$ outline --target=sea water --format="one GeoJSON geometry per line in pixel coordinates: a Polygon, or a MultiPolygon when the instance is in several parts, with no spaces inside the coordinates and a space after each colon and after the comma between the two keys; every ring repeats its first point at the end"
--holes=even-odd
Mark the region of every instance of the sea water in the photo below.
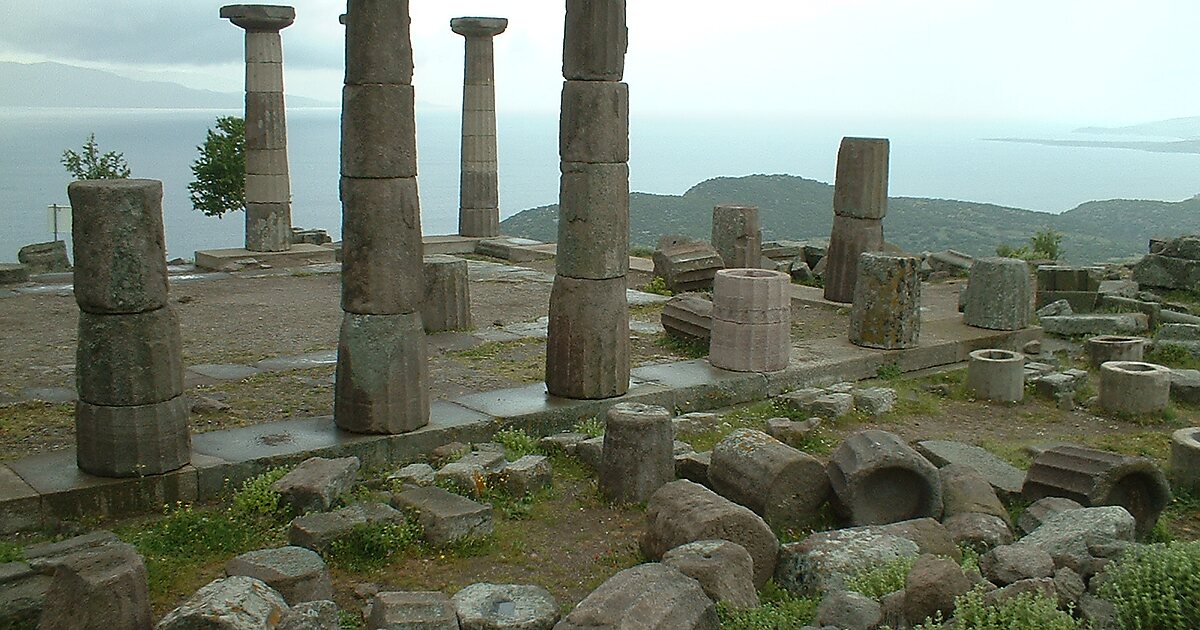
{"type": "MultiPolygon", "coordinates": [[[[1129,150],[1047,146],[989,141],[996,137],[1072,138],[1071,129],[1091,122],[1041,122],[848,119],[795,116],[705,118],[634,114],[631,124],[631,190],[678,195],[705,178],[762,173],[789,173],[828,182],[833,178],[839,139],[848,135],[891,138],[890,194],[969,200],[1057,213],[1093,199],[1126,198],[1180,200],[1200,192],[1200,155],[1154,153],[1129,150]]],[[[66,187],[70,179],[60,163],[63,149],[78,149],[92,132],[102,151],[121,151],[136,177],[159,179],[164,183],[163,209],[169,257],[191,258],[195,250],[242,246],[244,227],[241,212],[214,219],[192,209],[186,189],[198,148],[219,115],[241,115],[236,110],[0,108],[0,262],[14,261],[21,245],[53,239],[46,208],[50,204],[67,204],[66,187]]],[[[340,114],[337,108],[288,108],[288,131],[294,226],[327,229],[336,240],[340,235],[340,203],[338,199],[340,114]]],[[[558,194],[557,115],[499,113],[498,120],[501,216],[506,217],[527,208],[556,203],[558,194]]],[[[418,113],[419,186],[425,234],[447,234],[457,231],[460,115],[452,110],[418,113]]]]}

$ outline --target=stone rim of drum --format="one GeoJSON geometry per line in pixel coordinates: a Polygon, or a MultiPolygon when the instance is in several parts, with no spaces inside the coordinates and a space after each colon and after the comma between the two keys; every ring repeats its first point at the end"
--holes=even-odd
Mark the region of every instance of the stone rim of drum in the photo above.
{"type": "Polygon", "coordinates": [[[1170,487],[1163,472],[1152,460],[1073,445],[1063,445],[1048,450],[1037,456],[1027,471],[1021,494],[1031,502],[1047,497],[1064,497],[1075,501],[1085,507],[1116,505],[1123,507],[1135,518],[1138,537],[1143,540],[1152,530],[1159,515],[1171,499],[1170,487]]]}
{"type": "Polygon", "coordinates": [[[770,372],[785,369],[790,361],[790,276],[781,272],[760,269],[736,268],[719,270],[714,277],[713,307],[709,359],[711,366],[721,369],[743,372],[770,372]]]}
{"type": "Polygon", "coordinates": [[[921,288],[918,257],[876,252],[862,252],[858,258],[848,337],[852,344],[865,347],[889,350],[919,347],[921,323],[921,288]]]}
{"type": "Polygon", "coordinates": [[[1087,339],[1086,346],[1090,364],[1092,368],[1098,368],[1104,363],[1110,361],[1129,361],[1142,362],[1146,342],[1146,338],[1135,336],[1109,335],[1099,335],[1087,339]]]}
{"type": "Polygon", "coordinates": [[[942,496],[940,475],[936,467],[894,434],[876,429],[868,429],[850,436],[832,453],[827,467],[827,471],[833,492],[835,510],[845,513],[853,525],[879,525],[925,517],[940,517],[942,510],[942,496]],[[880,500],[880,491],[887,486],[899,484],[902,490],[885,493],[898,500],[880,500]]]}
{"type": "Polygon", "coordinates": [[[1165,366],[1137,361],[1109,361],[1100,365],[1099,405],[1103,409],[1118,413],[1137,414],[1160,412],[1168,406],[1170,397],[1171,370],[1165,366]]]}
{"type": "Polygon", "coordinates": [[[967,373],[967,385],[970,390],[974,391],[977,397],[982,399],[1006,402],[1020,402],[1024,395],[1024,368],[1025,356],[1021,353],[1003,349],[987,348],[970,352],[967,373]]]}
{"type": "Polygon", "coordinates": [[[1171,475],[1175,483],[1180,485],[1188,491],[1200,494],[1200,427],[1190,427],[1177,430],[1172,435],[1172,441],[1170,461],[1171,475]]]}

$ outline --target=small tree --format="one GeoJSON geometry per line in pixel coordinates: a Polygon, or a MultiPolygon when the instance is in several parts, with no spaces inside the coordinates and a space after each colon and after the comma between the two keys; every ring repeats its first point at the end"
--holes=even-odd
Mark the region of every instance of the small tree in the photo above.
{"type": "Polygon", "coordinates": [[[83,146],[81,154],[67,148],[63,153],[61,163],[76,180],[101,179],[119,179],[131,177],[131,172],[122,154],[115,152],[109,152],[101,154],[95,139],[95,133],[90,133],[83,146]]]}
{"type": "Polygon", "coordinates": [[[1056,231],[1051,228],[1047,228],[1037,232],[1030,239],[1033,253],[1050,260],[1058,260],[1061,255],[1061,242],[1063,238],[1063,234],[1056,231]]]}
{"type": "Polygon", "coordinates": [[[200,154],[191,167],[195,180],[188,184],[189,195],[194,208],[209,216],[221,217],[227,212],[245,209],[245,120],[234,116],[218,117],[215,128],[209,129],[204,145],[197,147],[200,154]]]}

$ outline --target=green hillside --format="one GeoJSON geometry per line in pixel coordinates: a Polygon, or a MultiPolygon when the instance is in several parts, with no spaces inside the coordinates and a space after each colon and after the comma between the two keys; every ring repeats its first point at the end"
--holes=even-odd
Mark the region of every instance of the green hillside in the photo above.
{"type": "MultiPolygon", "coordinates": [[[[889,212],[884,225],[887,240],[910,252],[956,249],[974,255],[993,255],[997,244],[1023,245],[1034,232],[1049,227],[1064,233],[1063,246],[1067,260],[1080,264],[1139,256],[1145,253],[1149,237],[1200,232],[1200,197],[1180,202],[1117,200],[1090,202],[1058,215],[981,203],[938,199],[894,197],[889,200],[889,212]]],[[[827,238],[832,224],[832,185],[791,175],[754,175],[735,178],[715,178],[698,184],[680,196],[635,193],[631,194],[630,233],[632,246],[653,246],[662,234],[680,234],[706,239],[710,237],[712,206],[725,203],[758,205],[765,240],[827,238]]],[[[551,242],[557,240],[557,205],[528,209],[501,222],[503,233],[551,242]]]]}

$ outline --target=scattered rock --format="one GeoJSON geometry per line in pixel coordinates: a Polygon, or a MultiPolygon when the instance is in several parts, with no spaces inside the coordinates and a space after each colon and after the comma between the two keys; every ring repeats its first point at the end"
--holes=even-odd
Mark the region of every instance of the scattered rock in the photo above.
{"type": "Polygon", "coordinates": [[[1007,586],[985,593],[984,600],[985,605],[994,606],[1001,604],[1017,596],[1029,593],[1035,593],[1057,602],[1054,579],[1048,577],[1021,580],[1007,586]]]}
{"type": "Polygon", "coordinates": [[[431,544],[441,546],[457,540],[486,537],[493,532],[492,506],[485,504],[480,504],[437,487],[408,490],[394,496],[392,500],[394,507],[416,510],[418,520],[424,531],[424,539],[431,544]]]}
{"type": "Polygon", "coordinates": [[[1017,524],[1021,533],[1028,534],[1040,527],[1043,522],[1058,513],[1070,510],[1081,509],[1083,506],[1077,502],[1067,498],[1050,496],[1040,499],[1029,505],[1022,513],[1017,524]]]}
{"type": "Polygon", "coordinates": [[[458,630],[459,626],[456,609],[450,599],[441,592],[384,592],[376,594],[370,605],[370,613],[367,617],[367,628],[383,630],[400,629],[427,630],[458,630]]]}
{"type": "Polygon", "coordinates": [[[407,521],[404,514],[386,504],[378,503],[356,503],[341,509],[326,513],[311,513],[294,519],[289,526],[288,539],[290,544],[310,549],[319,553],[325,551],[332,542],[344,536],[356,527],[383,523],[402,524],[407,521]]]}
{"type": "Polygon", "coordinates": [[[879,416],[892,410],[898,398],[894,389],[882,387],[857,389],[852,392],[854,409],[869,416],[879,416]]]}
{"type": "Polygon", "coordinates": [[[675,471],[677,479],[685,479],[703,485],[709,485],[708,475],[712,456],[711,451],[693,452],[675,457],[675,471]]]}
{"type": "Polygon", "coordinates": [[[847,414],[854,408],[854,396],[849,393],[830,393],[819,396],[808,405],[806,412],[818,417],[832,419],[839,418],[847,414]]]}
{"type": "Polygon", "coordinates": [[[553,480],[552,469],[548,458],[540,455],[525,455],[506,466],[502,474],[503,484],[511,496],[519,497],[534,493],[552,486],[553,480]]]}
{"type": "Polygon", "coordinates": [[[424,463],[414,463],[403,467],[387,477],[387,481],[391,484],[410,485],[423,487],[433,485],[435,481],[435,471],[432,466],[424,463]]]}
{"type": "Polygon", "coordinates": [[[601,465],[603,456],[604,436],[583,440],[577,444],[575,454],[585,466],[594,471],[598,471],[601,465]]]}
{"type": "Polygon", "coordinates": [[[1081,576],[1071,568],[1063,567],[1054,571],[1053,578],[1060,608],[1066,609],[1077,605],[1086,590],[1086,586],[1081,576]]]}
{"type": "Polygon", "coordinates": [[[783,417],[767,419],[767,433],[772,437],[792,447],[797,447],[804,444],[818,432],[822,422],[820,418],[816,417],[803,421],[795,421],[783,417]]]}
{"type": "Polygon", "coordinates": [[[697,582],[675,569],[659,563],[647,563],[623,570],[610,578],[589,595],[556,626],[556,630],[594,630],[600,628],[669,628],[673,630],[718,630],[719,626],[714,605],[697,582]]]}
{"type": "Polygon", "coordinates": [[[572,432],[568,432],[547,436],[540,439],[538,443],[539,447],[545,452],[561,452],[570,455],[574,455],[577,445],[581,442],[588,439],[587,434],[572,432]]]}
{"type": "Polygon", "coordinates": [[[552,630],[559,618],[559,607],[553,596],[541,586],[529,585],[475,583],[465,587],[452,597],[452,602],[456,610],[461,630],[552,630]]]}
{"type": "Polygon", "coordinates": [[[1019,544],[996,547],[979,558],[979,566],[982,573],[989,581],[1001,586],[1011,584],[1025,579],[1049,577],[1054,574],[1054,561],[1048,553],[1035,546],[1019,544]]]}
{"type": "Polygon", "coordinates": [[[1074,315],[1074,311],[1070,303],[1065,299],[1058,299],[1047,304],[1036,311],[1037,317],[1067,316],[1074,315]]]}
{"type": "Polygon", "coordinates": [[[1021,540],[1021,544],[1037,547],[1048,553],[1054,560],[1056,566],[1068,566],[1085,577],[1090,577],[1097,569],[1091,562],[1093,549],[1119,550],[1123,543],[1133,542],[1136,523],[1132,515],[1120,506],[1102,506],[1061,512],[1046,519],[1042,525],[1021,540]]]}
{"type": "Polygon", "coordinates": [[[967,513],[979,513],[990,514],[1001,518],[1007,523],[1010,516],[986,478],[974,468],[962,463],[951,463],[939,469],[942,486],[943,512],[946,517],[967,513]]]}
{"type": "Polygon", "coordinates": [[[871,528],[819,532],[800,542],[783,544],[774,581],[790,592],[802,595],[818,595],[844,589],[846,580],[863,570],[877,566],[899,558],[918,556],[920,552],[917,543],[897,536],[883,533],[871,528]]]}
{"type": "Polygon", "coordinates": [[[906,619],[915,622],[921,622],[940,613],[947,618],[953,612],[955,598],[971,590],[971,583],[957,564],[950,560],[930,555],[922,555],[916,561],[905,580],[905,598],[904,607],[906,619]]]}
{"type": "Polygon", "coordinates": [[[290,605],[308,601],[333,600],[333,589],[329,572],[321,556],[309,549],[297,546],[286,546],[281,548],[257,550],[242,554],[228,561],[225,570],[228,576],[246,576],[258,579],[279,592],[290,605]]]}
{"type": "Polygon", "coordinates": [[[883,616],[880,604],[865,595],[849,591],[835,591],[828,593],[821,601],[815,614],[815,623],[825,626],[831,626],[844,630],[873,630],[881,623],[883,616]]]}
{"type": "Polygon", "coordinates": [[[50,577],[45,593],[46,604],[37,627],[46,630],[98,630],[112,628],[150,628],[151,613],[146,569],[142,559],[131,545],[114,540],[100,544],[74,549],[65,554],[31,559],[29,567],[50,577]]]}
{"type": "Polygon", "coordinates": [[[991,514],[973,513],[968,512],[953,515],[944,519],[943,524],[957,546],[969,548],[981,554],[1001,545],[1007,545],[1013,543],[1013,533],[1004,519],[991,514]]]}
{"type": "Polygon", "coordinates": [[[215,580],[200,589],[180,606],[170,612],[155,626],[155,630],[195,630],[199,628],[210,628],[218,630],[246,630],[277,627],[288,607],[282,596],[260,580],[244,576],[234,576],[215,580]]]}
{"type": "Polygon", "coordinates": [[[759,605],[759,599],[754,587],[753,559],[745,548],[738,544],[725,540],[706,540],[684,544],[669,551],[662,557],[662,563],[673,568],[698,581],[706,594],[714,603],[721,603],[733,609],[753,608],[759,605]]]}
{"type": "Polygon", "coordinates": [[[274,483],[271,488],[280,494],[283,502],[291,505],[298,514],[314,511],[328,511],[341,494],[349,490],[356,478],[360,463],[358,457],[349,457],[334,459],[313,457],[306,460],[274,483]]]}
{"type": "Polygon", "coordinates": [[[338,606],[333,601],[327,600],[315,601],[303,602],[293,606],[285,613],[277,630],[341,630],[338,606]]]}

